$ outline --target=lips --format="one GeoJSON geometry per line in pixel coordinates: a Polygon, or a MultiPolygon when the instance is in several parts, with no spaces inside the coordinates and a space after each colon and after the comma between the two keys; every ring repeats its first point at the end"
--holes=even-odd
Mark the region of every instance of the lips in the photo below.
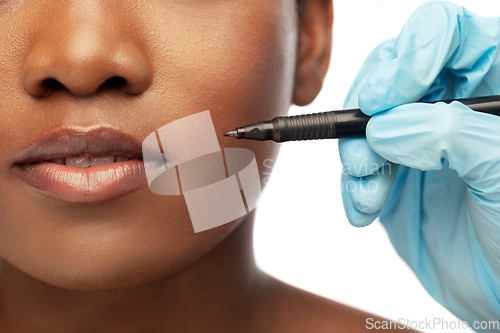
{"type": "Polygon", "coordinates": [[[66,128],[48,134],[15,156],[12,166],[12,171],[15,176],[28,186],[51,197],[61,200],[73,202],[93,202],[109,200],[129,193],[143,185],[147,184],[142,156],[142,143],[127,134],[108,127],[101,127],[85,131],[66,128]]]}

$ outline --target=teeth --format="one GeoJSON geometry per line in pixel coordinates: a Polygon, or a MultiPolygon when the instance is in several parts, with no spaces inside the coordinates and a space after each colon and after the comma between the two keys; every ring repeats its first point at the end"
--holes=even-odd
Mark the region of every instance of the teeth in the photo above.
{"type": "Polygon", "coordinates": [[[73,166],[82,168],[86,168],[90,166],[90,159],[91,158],[83,156],[85,157],[73,158],[66,158],[66,165],[69,166],[73,166]]]}
{"type": "Polygon", "coordinates": [[[105,156],[107,157],[91,158],[90,159],[90,166],[106,165],[114,162],[114,156],[105,156]]]}
{"type": "Polygon", "coordinates": [[[65,164],[65,158],[58,158],[50,160],[50,162],[63,165],[65,164]]]}
{"type": "Polygon", "coordinates": [[[49,160],[50,162],[63,165],[65,164],[68,166],[73,166],[77,167],[84,168],[95,166],[111,164],[111,163],[118,162],[126,161],[131,160],[127,157],[121,156],[114,156],[98,157],[98,158],[83,156],[85,157],[71,158],[57,158],[49,160]]]}
{"type": "Polygon", "coordinates": [[[115,156],[114,160],[115,162],[128,161],[129,159],[129,158],[122,156],[115,156]]]}

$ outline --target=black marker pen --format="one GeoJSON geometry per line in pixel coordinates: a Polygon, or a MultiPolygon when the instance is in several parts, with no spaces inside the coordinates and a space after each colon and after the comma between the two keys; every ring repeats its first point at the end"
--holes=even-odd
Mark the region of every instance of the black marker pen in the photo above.
{"type": "MultiPolygon", "coordinates": [[[[234,137],[240,139],[247,139],[263,141],[268,140],[273,140],[277,142],[338,138],[357,137],[365,136],[366,125],[371,117],[366,115],[359,109],[333,111],[294,116],[284,116],[276,117],[269,121],[264,121],[237,128],[235,130],[224,133],[224,136],[234,137]]],[[[486,96],[481,97],[462,99],[457,99],[456,101],[463,103],[474,111],[482,112],[500,116],[500,96],[486,96]]],[[[455,100],[447,100],[441,102],[450,103],[455,100]]]]}

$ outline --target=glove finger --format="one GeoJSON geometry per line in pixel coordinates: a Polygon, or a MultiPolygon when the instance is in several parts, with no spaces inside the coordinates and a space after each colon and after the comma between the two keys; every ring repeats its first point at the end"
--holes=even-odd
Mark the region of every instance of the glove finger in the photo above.
{"type": "Polygon", "coordinates": [[[348,175],[343,174],[341,179],[342,195],[344,210],[346,214],[347,218],[351,225],[358,227],[363,227],[368,225],[372,223],[379,215],[380,211],[375,212],[371,213],[364,213],[356,209],[351,199],[350,191],[347,187],[350,181],[355,181],[355,177],[348,175]]]}
{"type": "Polygon", "coordinates": [[[372,174],[376,172],[386,163],[386,160],[374,152],[368,144],[365,138],[350,138],[348,139],[339,139],[339,150],[340,156],[343,166],[343,173],[357,177],[364,177],[372,174]]]}
{"type": "Polygon", "coordinates": [[[344,178],[345,183],[344,189],[350,197],[353,206],[359,211],[363,213],[370,214],[380,211],[386,202],[388,198],[396,177],[399,165],[396,165],[391,163],[387,163],[375,173],[366,177],[354,177],[350,176],[344,178]]]}
{"type": "Polygon", "coordinates": [[[351,86],[346,98],[344,102],[344,109],[352,109],[359,108],[358,100],[359,94],[370,74],[371,74],[378,64],[384,63],[390,59],[392,51],[396,42],[396,38],[392,38],[377,46],[367,57],[362,66],[358,72],[351,86]]]}
{"type": "MultiPolygon", "coordinates": [[[[404,104],[417,101],[422,98],[445,67],[449,68],[453,74],[461,77],[454,88],[454,95],[460,97],[471,96],[481,82],[485,74],[490,68],[498,51],[497,43],[498,35],[498,19],[483,18],[469,12],[462,7],[454,4],[441,2],[431,2],[423,5],[414,13],[404,27],[394,46],[391,59],[381,64],[371,73],[359,93],[358,103],[364,113],[370,115],[404,104]]],[[[446,82],[441,83],[446,87],[446,82]]]]}
{"type": "Polygon", "coordinates": [[[481,195],[491,191],[486,187],[495,185],[494,192],[499,191],[500,183],[496,182],[500,176],[500,153],[497,148],[500,141],[500,117],[480,112],[473,111],[461,103],[455,102],[448,104],[440,102],[435,104],[415,103],[400,106],[376,115],[368,123],[366,132],[368,143],[376,153],[392,162],[424,171],[439,170],[443,167],[444,162],[448,161],[450,168],[454,169],[467,183],[477,189],[477,194],[481,195]]]}
{"type": "Polygon", "coordinates": [[[374,151],[388,160],[394,163],[425,171],[442,169],[444,160],[443,155],[445,147],[444,138],[452,134],[452,115],[448,109],[443,109],[438,104],[413,103],[399,106],[387,111],[379,113],[371,118],[367,125],[366,132],[367,141],[374,151]]]}

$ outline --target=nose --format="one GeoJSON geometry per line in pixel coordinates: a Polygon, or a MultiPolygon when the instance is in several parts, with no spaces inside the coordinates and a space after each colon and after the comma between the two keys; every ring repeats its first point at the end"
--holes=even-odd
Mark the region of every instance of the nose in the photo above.
{"type": "Polygon", "coordinates": [[[111,13],[107,14],[105,10],[94,7],[90,9],[81,8],[70,8],[62,6],[57,9],[59,15],[50,14],[53,20],[46,20],[47,24],[39,29],[23,65],[22,80],[25,91],[35,97],[48,96],[52,91],[65,89],[76,96],[87,96],[98,93],[104,89],[118,89],[128,94],[139,94],[148,89],[152,81],[152,66],[146,50],[138,34],[124,16],[111,13]]]}

